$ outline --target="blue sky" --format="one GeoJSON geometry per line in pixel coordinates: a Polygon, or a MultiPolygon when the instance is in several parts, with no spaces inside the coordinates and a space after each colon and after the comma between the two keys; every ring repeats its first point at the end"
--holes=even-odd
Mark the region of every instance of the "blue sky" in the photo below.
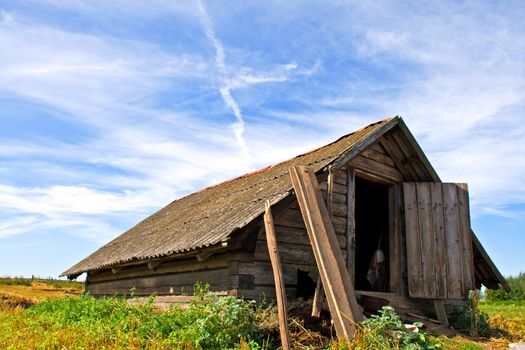
{"type": "Polygon", "coordinates": [[[316,148],[371,122],[395,115],[402,116],[444,181],[469,183],[473,228],[504,276],[525,271],[523,256],[525,245],[525,92],[525,5],[520,1],[483,2],[453,1],[406,2],[240,1],[19,1],[1,0],[0,13],[0,275],[55,276],[102,245],[174,199],[198,189],[316,148]]]}

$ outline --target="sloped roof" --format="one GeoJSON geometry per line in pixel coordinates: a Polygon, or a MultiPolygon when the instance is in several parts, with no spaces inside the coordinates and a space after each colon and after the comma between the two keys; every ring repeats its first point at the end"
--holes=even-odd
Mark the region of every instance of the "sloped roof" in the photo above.
{"type": "Polygon", "coordinates": [[[264,202],[268,199],[273,205],[290,194],[293,188],[287,170],[292,166],[309,166],[314,168],[316,172],[326,167],[339,158],[358,153],[383,134],[399,123],[400,119],[396,117],[380,121],[345,136],[332,143],[311,152],[301,155],[289,160],[202,190],[174,201],[102,247],[66,271],[61,275],[77,275],[83,272],[95,270],[133,261],[157,258],[218,244],[227,241],[231,233],[245,226],[264,212],[264,202]]]}

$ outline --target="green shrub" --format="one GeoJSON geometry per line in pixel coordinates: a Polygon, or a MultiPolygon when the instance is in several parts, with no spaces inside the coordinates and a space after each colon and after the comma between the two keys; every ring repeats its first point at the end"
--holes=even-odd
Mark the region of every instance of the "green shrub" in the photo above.
{"type": "Polygon", "coordinates": [[[75,327],[86,333],[105,341],[113,339],[124,346],[130,338],[140,338],[145,343],[152,341],[161,341],[165,346],[177,349],[231,349],[238,345],[242,338],[250,345],[256,344],[258,328],[255,318],[255,308],[253,303],[230,297],[221,297],[208,294],[207,286],[196,285],[195,299],[187,308],[173,307],[166,311],[161,311],[153,306],[154,297],[150,297],[146,304],[130,306],[125,299],[113,298],[96,299],[90,296],[49,300],[28,309],[27,313],[34,322],[36,327],[75,327]]]}
{"type": "MultiPolygon", "coordinates": [[[[462,332],[467,333],[471,330],[472,316],[470,309],[455,308],[449,316],[449,322],[452,327],[456,330],[462,332]]],[[[489,318],[484,312],[479,312],[479,336],[487,338],[491,337],[492,333],[491,329],[488,323],[489,318]]]]}
{"type": "Polygon", "coordinates": [[[506,280],[510,288],[510,292],[505,291],[502,286],[495,290],[487,289],[485,292],[485,299],[492,301],[499,301],[510,300],[521,301],[525,300],[525,273],[521,272],[518,276],[514,277],[511,276],[506,278],[506,280]]]}

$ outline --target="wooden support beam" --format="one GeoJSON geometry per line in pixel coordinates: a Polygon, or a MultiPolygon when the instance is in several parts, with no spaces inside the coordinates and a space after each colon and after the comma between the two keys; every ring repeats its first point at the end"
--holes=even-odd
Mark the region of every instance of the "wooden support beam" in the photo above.
{"type": "Polygon", "coordinates": [[[355,331],[355,322],[362,321],[362,314],[356,299],[354,289],[350,279],[342,253],[338,245],[337,239],[319,188],[314,171],[305,167],[291,167],[290,172],[292,182],[301,210],[312,246],[324,290],[335,327],[337,335],[342,338],[349,338],[353,336],[355,331]]]}
{"type": "Polygon", "coordinates": [[[442,326],[448,327],[449,325],[448,319],[447,316],[445,309],[443,300],[435,300],[433,301],[437,317],[442,326]]]}
{"type": "Polygon", "coordinates": [[[275,229],[272,215],[270,202],[267,200],[265,203],[264,223],[266,232],[267,243],[274,277],[278,312],[281,341],[283,350],[290,350],[290,342],[288,328],[286,298],[281,264],[277,246],[277,241],[275,233],[275,229]]]}
{"type": "MultiPolygon", "coordinates": [[[[312,317],[320,317],[322,305],[323,304],[324,294],[322,286],[322,282],[320,276],[319,276],[317,280],[314,296],[312,307],[312,317]]],[[[333,210],[334,176],[332,166],[330,166],[328,170],[327,185],[327,190],[326,203],[330,221],[333,221],[333,210]]]]}
{"type": "Polygon", "coordinates": [[[311,316],[316,317],[320,317],[323,301],[324,294],[323,294],[321,277],[319,276],[317,280],[312,307],[312,311],[311,316]]]}

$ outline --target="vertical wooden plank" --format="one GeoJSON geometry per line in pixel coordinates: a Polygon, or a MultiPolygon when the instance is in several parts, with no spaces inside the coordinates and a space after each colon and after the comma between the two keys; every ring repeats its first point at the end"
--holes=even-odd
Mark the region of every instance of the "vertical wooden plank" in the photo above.
{"type": "Polygon", "coordinates": [[[314,171],[303,167],[292,167],[289,171],[294,189],[298,200],[312,246],[326,296],[338,337],[348,338],[354,335],[355,329],[355,322],[361,321],[362,315],[355,296],[355,292],[349,276],[344,258],[338,245],[336,237],[320,192],[318,186],[314,171]]]}
{"type": "Polygon", "coordinates": [[[447,255],[447,298],[452,299],[454,298],[461,299],[465,297],[465,291],[463,290],[462,257],[461,241],[459,227],[457,190],[455,184],[443,184],[444,225],[447,255]]]}
{"type": "Polygon", "coordinates": [[[351,167],[347,167],[347,216],[346,227],[347,247],[346,245],[347,253],[347,268],[352,284],[355,285],[355,215],[355,169],[351,167]]]}
{"type": "Polygon", "coordinates": [[[458,200],[458,211],[461,242],[462,247],[463,267],[464,275],[463,273],[464,289],[465,291],[477,289],[475,287],[475,273],[473,257],[472,234],[471,236],[470,217],[469,202],[468,187],[466,183],[461,184],[457,184],[458,200]]]}
{"type": "Polygon", "coordinates": [[[406,231],[404,213],[404,206],[403,185],[399,183],[396,184],[394,189],[395,193],[395,223],[397,230],[399,233],[399,246],[400,250],[399,255],[400,266],[399,287],[400,294],[403,296],[408,296],[408,283],[407,279],[408,275],[407,256],[406,239],[406,231]]]}
{"type": "Polygon", "coordinates": [[[426,298],[435,298],[436,294],[434,268],[434,244],[432,224],[432,208],[431,201],[430,184],[427,182],[418,182],[416,185],[418,211],[419,229],[419,238],[421,259],[423,274],[423,285],[426,298]]]}
{"type": "Polygon", "coordinates": [[[390,293],[400,293],[400,283],[402,283],[401,276],[402,273],[400,259],[400,244],[399,233],[396,221],[396,192],[395,194],[396,187],[394,185],[389,187],[388,199],[389,201],[389,245],[390,249],[389,253],[390,261],[390,293]]]}
{"type": "Polygon", "coordinates": [[[435,249],[434,252],[436,284],[436,298],[447,299],[447,253],[445,236],[444,225],[442,187],[441,183],[432,182],[430,185],[432,204],[432,227],[434,239],[434,245],[435,249]]]}
{"type": "Polygon", "coordinates": [[[286,350],[290,349],[290,342],[288,328],[286,300],[282,270],[278,251],[273,218],[271,212],[271,206],[268,199],[265,203],[265,208],[264,221],[268,248],[275,282],[276,295],[278,311],[280,334],[281,336],[282,348],[286,350]]]}
{"type": "Polygon", "coordinates": [[[419,238],[419,230],[417,196],[416,187],[415,183],[407,183],[403,183],[403,189],[405,213],[406,241],[408,273],[408,279],[409,295],[412,297],[417,297],[424,298],[425,296],[423,273],[421,258],[421,254],[419,238]]]}

